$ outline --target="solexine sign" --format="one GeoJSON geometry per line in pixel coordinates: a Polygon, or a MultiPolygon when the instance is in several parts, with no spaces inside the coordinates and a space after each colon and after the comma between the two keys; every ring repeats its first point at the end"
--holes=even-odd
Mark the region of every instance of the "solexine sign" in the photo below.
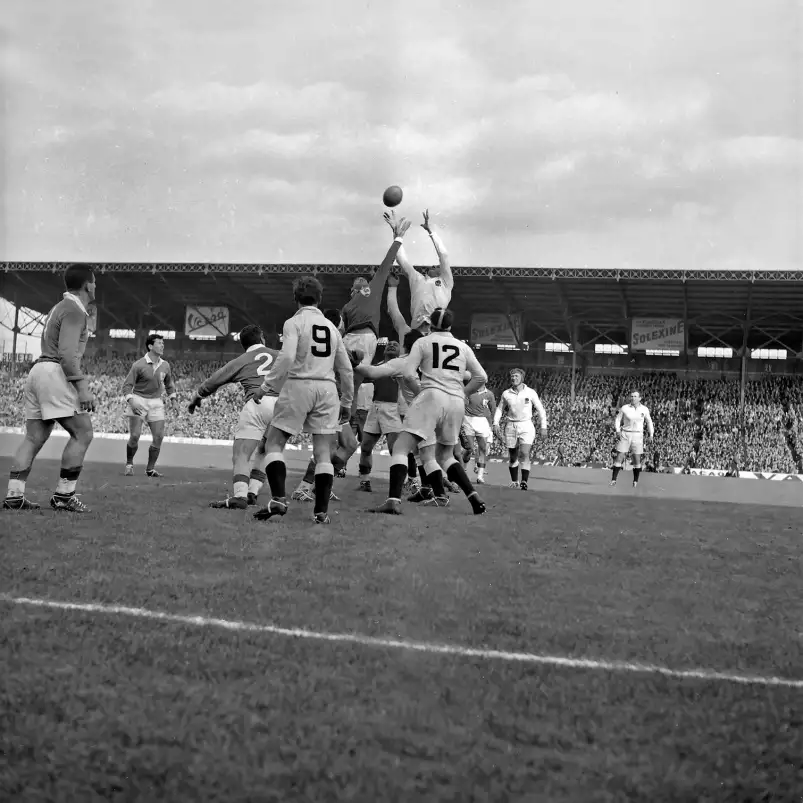
{"type": "Polygon", "coordinates": [[[473,315],[471,319],[471,333],[469,343],[477,343],[485,345],[518,345],[517,337],[522,331],[520,315],[512,315],[508,318],[505,314],[486,313],[473,315]]]}
{"type": "Polygon", "coordinates": [[[631,322],[631,341],[630,348],[631,352],[655,350],[685,351],[685,328],[683,319],[647,318],[633,318],[631,322]]]}

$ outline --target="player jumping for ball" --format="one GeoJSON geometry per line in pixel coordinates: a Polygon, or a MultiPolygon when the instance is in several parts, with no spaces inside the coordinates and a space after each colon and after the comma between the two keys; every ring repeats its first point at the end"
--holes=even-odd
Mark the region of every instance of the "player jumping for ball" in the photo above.
{"type": "Polygon", "coordinates": [[[630,397],[631,401],[620,409],[615,420],[615,429],[619,438],[616,448],[616,455],[612,471],[611,486],[615,486],[628,452],[632,452],[633,470],[633,487],[637,488],[641,470],[641,462],[644,450],[644,426],[646,422],[650,442],[654,436],[654,428],[649,409],[640,402],[640,392],[634,391],[630,397]]]}
{"type": "MultiPolygon", "coordinates": [[[[431,316],[436,308],[446,309],[450,304],[454,281],[448,254],[440,237],[433,229],[429,217],[429,212],[427,209],[423,214],[424,221],[421,225],[431,239],[439,258],[439,265],[429,267],[424,275],[416,270],[408,258],[403,248],[399,249],[395,259],[409,281],[411,297],[411,326],[425,332],[429,332],[431,316]]],[[[384,214],[385,219],[393,231],[396,224],[394,212],[384,214]]]]}
{"type": "Polygon", "coordinates": [[[274,388],[281,387],[275,406],[273,418],[266,437],[266,473],[272,497],[268,505],[254,513],[256,520],[266,520],[276,515],[283,516],[287,511],[285,448],[290,437],[304,431],[311,433],[315,460],[315,502],[313,520],[319,524],[329,523],[328,508],[334,477],[334,469],[331,459],[332,438],[349,419],[353,393],[353,369],[340,333],[319,308],[324,290],[321,284],[314,276],[301,276],[293,282],[293,294],[299,310],[286,321],[283,328],[282,350],[262,385],[254,394],[254,400],[258,402],[274,388]],[[339,400],[336,384],[336,372],[340,375],[341,395],[339,400]]]}
{"type": "Polygon", "coordinates": [[[256,504],[259,491],[266,480],[264,439],[271,422],[278,392],[274,387],[257,403],[253,398],[278,355],[277,351],[266,346],[261,328],[254,324],[244,327],[239,334],[239,341],[244,350],[243,354],[230,361],[209,377],[200,385],[188,407],[188,412],[193,415],[201,406],[203,400],[211,396],[220,388],[229,384],[240,384],[245,394],[244,403],[239,416],[234,438],[232,457],[233,467],[233,496],[220,501],[210,502],[210,507],[220,509],[243,509],[256,504]]]}
{"type": "Polygon", "coordinates": [[[510,487],[527,490],[531,465],[530,456],[535,437],[535,428],[533,422],[533,416],[537,411],[540,421],[542,439],[547,438],[547,419],[546,412],[536,391],[524,384],[525,372],[520,368],[514,368],[509,371],[511,387],[502,392],[499,404],[494,415],[494,433],[499,440],[506,442],[509,454],[510,487]],[[500,426],[501,418],[507,412],[507,423],[503,432],[500,426]],[[521,468],[521,480],[519,483],[519,468],[521,468]]]}
{"type": "MultiPolygon", "coordinates": [[[[356,277],[352,283],[351,297],[341,311],[342,321],[343,341],[347,349],[361,352],[365,363],[370,365],[375,357],[381,316],[381,305],[384,289],[394,263],[402,246],[402,238],[412,224],[404,218],[398,220],[394,219],[391,225],[394,235],[394,240],[381,264],[370,281],[363,277],[356,277]]],[[[361,377],[357,376],[355,380],[355,394],[359,389],[361,377]]]]}
{"type": "Polygon", "coordinates": [[[146,340],[146,354],[133,364],[123,383],[123,394],[129,408],[129,439],[126,445],[126,461],[124,473],[127,477],[134,474],[133,462],[141,436],[143,423],[147,422],[152,435],[152,444],[149,448],[146,475],[153,478],[162,476],[156,469],[165,430],[165,406],[161,396],[167,392],[168,402],[171,406],[175,403],[177,395],[170,365],[162,357],[165,347],[164,337],[157,334],[150,334],[146,340]]]}
{"type": "Polygon", "coordinates": [[[462,463],[455,459],[453,452],[458,441],[465,407],[465,396],[473,393],[487,381],[487,375],[469,346],[453,337],[451,331],[453,316],[449,309],[436,309],[430,318],[432,333],[415,341],[405,362],[404,379],[413,386],[419,383],[420,389],[410,405],[404,421],[404,429],[396,439],[391,460],[389,494],[385,503],[374,512],[401,514],[401,493],[407,473],[407,457],[415,445],[426,440],[434,430],[436,441],[435,458],[424,465],[428,482],[434,493],[433,498],[422,503],[443,506],[449,501],[443,486],[443,473],[462,489],[469,501],[475,514],[483,514],[486,508],[467,476],[462,463]],[[471,381],[464,387],[463,376],[467,370],[471,375],[471,381]]]}
{"type": "Polygon", "coordinates": [[[25,382],[23,400],[26,423],[25,438],[17,450],[11,465],[7,494],[1,507],[8,510],[37,510],[41,506],[25,497],[26,484],[34,460],[51,435],[56,421],[68,433],[69,439],[63,451],[58,483],[49,503],[54,510],[78,513],[89,512],[89,508],[76,497],[75,490],[86,453],[93,438],[93,428],[89,413],[95,410],[95,399],[89,387],[89,380],[80,367],[89,334],[90,306],[94,300],[96,283],[93,267],[74,263],[66,269],[64,275],[65,292],[62,299],[50,311],[45,322],[41,339],[41,355],[33,365],[25,382]]]}

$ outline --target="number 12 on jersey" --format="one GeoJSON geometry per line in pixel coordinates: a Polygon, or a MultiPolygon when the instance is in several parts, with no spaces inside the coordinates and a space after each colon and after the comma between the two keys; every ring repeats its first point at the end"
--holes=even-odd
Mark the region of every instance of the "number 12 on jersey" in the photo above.
{"type": "Polygon", "coordinates": [[[458,346],[447,344],[440,344],[435,341],[432,345],[432,364],[434,369],[440,368],[446,370],[461,371],[460,366],[453,364],[460,354],[460,350],[458,346]]]}

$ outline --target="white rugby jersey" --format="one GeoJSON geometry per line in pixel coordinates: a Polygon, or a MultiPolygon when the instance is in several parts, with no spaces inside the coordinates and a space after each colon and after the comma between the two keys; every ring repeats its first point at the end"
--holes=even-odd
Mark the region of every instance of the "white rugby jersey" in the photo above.
{"type": "Polygon", "coordinates": [[[454,279],[444,245],[436,232],[432,232],[430,236],[438,252],[441,269],[440,276],[430,277],[416,271],[407,257],[402,245],[397,254],[397,261],[408,278],[411,296],[411,323],[414,327],[423,319],[428,319],[436,308],[447,308],[451,300],[452,291],[454,286],[454,279]]]}
{"type": "Polygon", "coordinates": [[[652,422],[649,410],[645,405],[639,403],[638,407],[628,403],[622,406],[617,416],[616,423],[617,431],[620,427],[623,432],[634,434],[643,434],[645,422],[648,426],[648,431],[652,434],[652,422]]]}
{"type": "Polygon", "coordinates": [[[506,408],[508,415],[508,421],[517,422],[531,421],[533,416],[537,411],[541,425],[541,429],[547,429],[547,418],[545,409],[536,391],[523,384],[520,389],[508,388],[502,394],[494,416],[494,425],[499,425],[503,412],[506,408]]]}
{"type": "Polygon", "coordinates": [[[266,377],[262,387],[271,385],[280,386],[287,380],[312,380],[336,383],[335,371],[340,377],[341,404],[345,407],[351,405],[353,398],[353,370],[339,331],[323,314],[317,307],[301,307],[283,326],[282,348],[271,370],[266,377]]]}
{"type": "Polygon", "coordinates": [[[483,382],[487,381],[487,375],[477,359],[472,348],[456,338],[449,332],[434,332],[415,342],[407,358],[407,366],[406,373],[408,377],[420,369],[421,375],[420,386],[422,390],[429,389],[436,389],[448,394],[461,398],[465,397],[464,375],[467,370],[473,378],[482,378],[483,382]]]}

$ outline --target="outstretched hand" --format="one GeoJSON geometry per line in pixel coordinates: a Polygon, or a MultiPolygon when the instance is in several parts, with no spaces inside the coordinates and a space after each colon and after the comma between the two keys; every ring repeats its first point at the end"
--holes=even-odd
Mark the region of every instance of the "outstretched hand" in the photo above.
{"type": "Polygon", "coordinates": [[[411,223],[405,218],[396,219],[395,212],[391,211],[383,214],[385,220],[391,228],[395,237],[403,237],[410,227],[411,223]]]}
{"type": "Polygon", "coordinates": [[[424,221],[420,226],[431,235],[432,231],[429,220],[429,212],[427,208],[423,214],[424,221]]]}

